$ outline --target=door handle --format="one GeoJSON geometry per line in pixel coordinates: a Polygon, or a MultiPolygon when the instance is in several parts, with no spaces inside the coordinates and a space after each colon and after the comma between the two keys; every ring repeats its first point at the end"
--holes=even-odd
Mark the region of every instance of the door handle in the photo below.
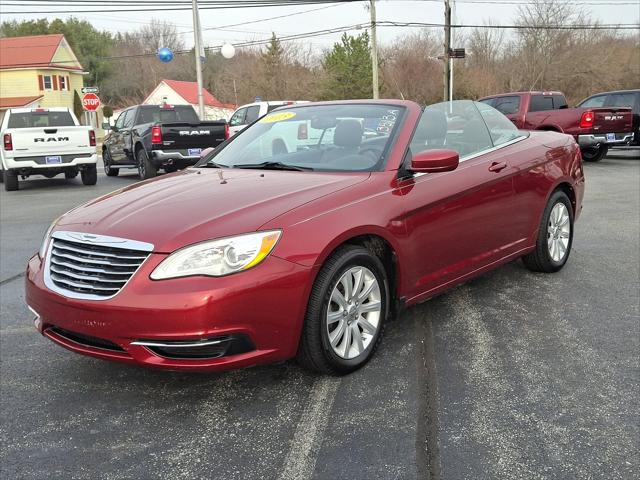
{"type": "Polygon", "coordinates": [[[506,162],[491,162],[493,163],[489,166],[488,170],[492,172],[499,172],[508,166],[506,162]]]}

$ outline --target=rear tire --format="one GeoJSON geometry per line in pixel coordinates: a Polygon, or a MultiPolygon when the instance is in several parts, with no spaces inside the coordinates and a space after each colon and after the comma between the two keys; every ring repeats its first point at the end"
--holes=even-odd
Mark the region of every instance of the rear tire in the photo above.
{"type": "Polygon", "coordinates": [[[119,169],[115,168],[111,168],[112,160],[108,148],[105,148],[102,155],[105,174],[110,177],[114,177],[119,175],[119,169]]]}
{"type": "Polygon", "coordinates": [[[163,168],[166,173],[173,173],[177,171],[178,169],[178,167],[174,164],[172,165],[165,165],[163,168]]]}
{"type": "Polygon", "coordinates": [[[551,196],[544,210],[538,232],[535,250],[529,254],[522,257],[524,265],[530,270],[536,272],[552,273],[561,270],[568,259],[571,250],[573,237],[573,223],[574,219],[573,208],[567,195],[562,190],[557,190],[551,196]]]}
{"type": "Polygon", "coordinates": [[[157,174],[157,170],[155,166],[150,160],[146,152],[142,147],[136,152],[136,158],[138,166],[138,170],[139,178],[143,180],[149,179],[155,177],[157,174]]]}
{"type": "Polygon", "coordinates": [[[88,186],[97,184],[97,170],[96,165],[88,165],[81,171],[81,175],[82,183],[88,186]]]}
{"type": "Polygon", "coordinates": [[[310,295],[298,349],[297,362],[307,369],[325,374],[342,375],[353,371],[365,365],[372,357],[381,339],[385,321],[388,315],[389,293],[385,269],[381,261],[364,247],[347,245],[339,248],[325,263],[316,279],[310,295]],[[346,284],[351,285],[347,290],[346,284]]]}
{"type": "Polygon", "coordinates": [[[78,174],[78,171],[76,170],[66,170],[64,173],[66,179],[68,180],[76,178],[78,174]]]}
{"type": "Polygon", "coordinates": [[[604,145],[599,145],[601,146],[584,148],[581,151],[583,160],[587,162],[597,162],[603,159],[607,155],[608,151],[608,146],[604,145]]]}
{"type": "Polygon", "coordinates": [[[17,191],[19,188],[19,183],[17,173],[10,170],[3,170],[3,176],[5,188],[6,191],[17,191]]]}

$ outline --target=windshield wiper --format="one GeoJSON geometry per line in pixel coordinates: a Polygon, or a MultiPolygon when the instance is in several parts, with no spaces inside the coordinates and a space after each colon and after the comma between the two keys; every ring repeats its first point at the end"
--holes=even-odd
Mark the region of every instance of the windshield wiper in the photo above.
{"type": "Polygon", "coordinates": [[[208,168],[230,168],[226,165],[219,164],[212,160],[210,160],[205,163],[206,164],[201,165],[201,167],[208,168]]]}
{"type": "Polygon", "coordinates": [[[287,164],[280,162],[270,161],[266,161],[266,162],[254,164],[246,164],[234,165],[233,168],[256,169],[265,169],[280,170],[303,171],[313,171],[313,168],[309,167],[305,167],[287,164]]]}

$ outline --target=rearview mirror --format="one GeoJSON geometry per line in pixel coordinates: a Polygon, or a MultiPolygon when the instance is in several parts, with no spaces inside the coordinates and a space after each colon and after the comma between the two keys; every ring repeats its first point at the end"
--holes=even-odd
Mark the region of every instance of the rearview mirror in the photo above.
{"type": "Polygon", "coordinates": [[[459,163],[459,153],[453,150],[443,149],[434,149],[432,150],[425,150],[413,155],[410,166],[410,170],[417,173],[432,173],[452,171],[456,169],[459,163]]]}

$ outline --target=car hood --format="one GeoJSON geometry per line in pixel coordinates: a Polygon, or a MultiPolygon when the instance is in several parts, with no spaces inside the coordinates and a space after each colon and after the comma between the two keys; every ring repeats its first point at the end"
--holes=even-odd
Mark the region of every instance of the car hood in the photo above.
{"type": "Polygon", "coordinates": [[[255,231],[270,220],[304,204],[369,179],[370,173],[325,173],[257,170],[196,168],[136,184],[116,191],[89,202],[65,214],[58,222],[55,229],[113,236],[147,242],[154,245],[154,251],[168,253],[183,246],[206,240],[255,231]]]}

